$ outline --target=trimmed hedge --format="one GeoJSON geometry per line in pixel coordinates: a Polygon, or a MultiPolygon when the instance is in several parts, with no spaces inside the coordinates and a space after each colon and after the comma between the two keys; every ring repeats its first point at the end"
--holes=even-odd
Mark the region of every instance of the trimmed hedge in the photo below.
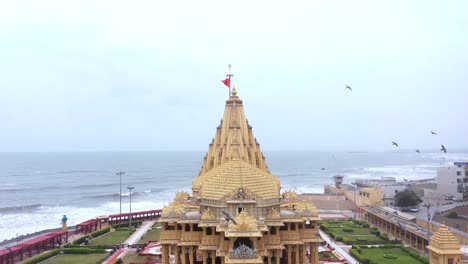
{"type": "Polygon", "coordinates": [[[39,263],[43,261],[59,254],[60,254],[60,249],[53,249],[53,250],[46,252],[43,253],[37,256],[31,258],[23,262],[23,264],[34,264],[39,263]]]}
{"type": "MultiPolygon", "coordinates": [[[[129,222],[125,222],[121,223],[113,225],[111,226],[115,229],[125,227],[129,227],[129,222]]],[[[142,221],[132,221],[132,226],[136,227],[137,226],[141,225],[142,223],[142,221]]]]}
{"type": "Polygon", "coordinates": [[[345,232],[354,232],[354,229],[352,228],[342,228],[342,231],[345,232]]]}
{"type": "MultiPolygon", "coordinates": [[[[402,245],[398,245],[386,244],[382,246],[379,247],[386,248],[399,248],[406,253],[407,253],[412,257],[416,259],[425,264],[429,264],[429,262],[428,258],[421,255],[414,251],[407,248],[402,245]]],[[[363,264],[374,264],[368,257],[361,255],[362,249],[363,248],[371,248],[371,246],[357,246],[353,245],[350,251],[350,254],[363,264]]],[[[392,254],[385,254],[388,255],[394,255],[392,254]]],[[[386,259],[385,255],[384,256],[386,259]]]]}
{"type": "Polygon", "coordinates": [[[458,216],[458,215],[455,211],[452,211],[446,215],[448,216],[446,217],[451,218],[457,218],[458,216]]]}
{"type": "Polygon", "coordinates": [[[64,254],[83,254],[100,253],[106,253],[106,250],[104,249],[93,249],[82,247],[84,248],[65,248],[64,250],[64,254]]]}
{"type": "Polygon", "coordinates": [[[384,254],[383,257],[387,259],[396,259],[399,257],[397,255],[391,254],[384,254]]]}
{"type": "Polygon", "coordinates": [[[95,238],[107,233],[110,232],[110,227],[106,227],[92,233],[81,237],[77,239],[73,242],[73,244],[78,245],[82,244],[82,243],[86,242],[87,238],[95,238]]]}
{"type": "Polygon", "coordinates": [[[389,240],[389,238],[387,234],[385,233],[381,233],[379,237],[383,240],[389,240]]]}

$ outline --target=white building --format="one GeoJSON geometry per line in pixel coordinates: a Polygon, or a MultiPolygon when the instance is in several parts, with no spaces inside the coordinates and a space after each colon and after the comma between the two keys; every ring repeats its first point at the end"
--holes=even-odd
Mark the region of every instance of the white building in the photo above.
{"type": "Polygon", "coordinates": [[[394,177],[382,177],[381,179],[367,180],[356,180],[358,186],[367,187],[372,187],[377,188],[383,190],[383,201],[386,206],[394,206],[394,198],[396,194],[403,191],[407,188],[407,184],[402,183],[398,183],[394,177]]]}
{"type": "Polygon", "coordinates": [[[437,173],[436,181],[437,185],[437,192],[439,195],[452,196],[456,197],[460,199],[468,199],[468,162],[454,162],[454,165],[445,166],[445,167],[438,168],[437,173]]]}

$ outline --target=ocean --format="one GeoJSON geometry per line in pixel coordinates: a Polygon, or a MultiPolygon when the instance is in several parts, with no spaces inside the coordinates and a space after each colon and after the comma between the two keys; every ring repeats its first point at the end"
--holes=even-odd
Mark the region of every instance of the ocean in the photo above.
{"type": "MultiPolygon", "coordinates": [[[[102,215],[119,213],[119,178],[115,173],[119,171],[126,171],[122,178],[122,212],[129,212],[129,192],[126,187],[136,187],[132,193],[132,211],[137,211],[161,208],[173,199],[177,190],[190,192],[192,179],[198,175],[205,152],[77,152],[75,153],[0,153],[0,241],[47,229],[60,227],[62,216],[67,214],[69,226],[102,215]]],[[[392,176],[399,180],[414,180],[436,177],[436,170],[443,162],[468,161],[468,150],[445,154],[434,151],[421,154],[403,151],[391,152],[333,152],[293,151],[264,152],[271,173],[280,178],[283,190],[294,190],[300,193],[323,193],[324,184],[333,184],[332,176],[339,174],[344,175],[345,184],[358,179],[368,179],[392,176]]]]}

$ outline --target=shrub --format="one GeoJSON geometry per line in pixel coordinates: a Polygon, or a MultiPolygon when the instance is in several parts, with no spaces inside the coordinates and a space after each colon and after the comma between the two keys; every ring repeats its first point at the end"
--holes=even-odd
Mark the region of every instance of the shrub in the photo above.
{"type": "Polygon", "coordinates": [[[64,254],[83,254],[100,253],[106,253],[106,250],[104,249],[92,249],[83,247],[81,248],[65,248],[64,250],[64,254]]]}
{"type": "Polygon", "coordinates": [[[354,229],[352,228],[343,228],[342,231],[347,232],[354,232],[354,229]]]}
{"type": "Polygon", "coordinates": [[[394,259],[398,258],[398,256],[393,254],[384,254],[383,257],[387,259],[394,259]]]}
{"type": "Polygon", "coordinates": [[[54,256],[59,254],[60,252],[60,250],[59,249],[55,249],[47,252],[45,252],[39,255],[29,259],[22,263],[25,264],[34,264],[39,263],[54,256]]]}
{"type": "Polygon", "coordinates": [[[362,224],[362,227],[365,228],[369,228],[370,226],[370,224],[369,223],[366,223],[362,224]]]}
{"type": "Polygon", "coordinates": [[[370,240],[366,237],[357,237],[356,240],[359,241],[367,241],[370,240]]]}
{"type": "Polygon", "coordinates": [[[110,227],[105,227],[107,228],[103,228],[92,233],[91,232],[91,237],[94,238],[98,237],[106,233],[110,232],[110,227]]]}
{"type": "Polygon", "coordinates": [[[385,233],[381,233],[379,237],[383,240],[389,240],[389,238],[387,234],[385,233]]]}
{"type": "Polygon", "coordinates": [[[337,241],[343,241],[343,237],[341,236],[336,236],[335,239],[337,241]]]}
{"type": "Polygon", "coordinates": [[[454,211],[450,211],[452,212],[448,213],[447,217],[450,218],[457,218],[458,216],[458,214],[454,211]]]}
{"type": "MultiPolygon", "coordinates": [[[[111,226],[115,229],[123,227],[129,227],[129,222],[122,222],[124,223],[121,223],[117,224],[111,226]]],[[[136,227],[137,226],[141,225],[142,223],[142,221],[132,221],[132,226],[136,227]]]]}
{"type": "Polygon", "coordinates": [[[115,264],[122,264],[123,263],[122,259],[119,258],[117,259],[112,263],[115,264]]]}

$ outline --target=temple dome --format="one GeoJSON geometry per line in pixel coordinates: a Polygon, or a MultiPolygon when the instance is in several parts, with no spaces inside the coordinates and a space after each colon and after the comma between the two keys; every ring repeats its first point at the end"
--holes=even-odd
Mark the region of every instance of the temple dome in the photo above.
{"type": "Polygon", "coordinates": [[[255,197],[264,199],[275,198],[280,198],[280,184],[278,178],[265,171],[252,166],[252,165],[243,160],[235,158],[199,176],[193,180],[193,189],[200,189],[199,197],[207,199],[222,199],[226,197],[226,195],[237,191],[240,187],[244,188],[247,192],[252,193],[255,197]]]}

